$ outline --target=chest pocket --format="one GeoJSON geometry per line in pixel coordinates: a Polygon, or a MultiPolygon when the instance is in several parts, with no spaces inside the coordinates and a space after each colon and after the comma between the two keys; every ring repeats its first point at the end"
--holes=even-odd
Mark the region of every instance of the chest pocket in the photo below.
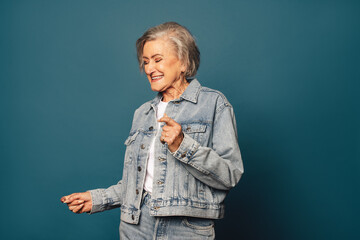
{"type": "Polygon", "coordinates": [[[139,133],[137,130],[136,132],[128,137],[124,143],[127,147],[128,146],[135,141],[136,138],[139,133]]]}
{"type": "Polygon", "coordinates": [[[181,124],[183,132],[187,134],[202,145],[204,143],[206,136],[206,131],[207,125],[202,123],[191,123],[187,124],[181,124]]]}
{"type": "Polygon", "coordinates": [[[133,146],[135,145],[134,143],[138,134],[139,134],[139,131],[136,131],[136,132],[130,135],[129,136],[124,143],[127,146],[126,149],[124,162],[125,160],[125,163],[130,163],[132,161],[134,153],[135,150],[136,152],[136,148],[133,146]]]}

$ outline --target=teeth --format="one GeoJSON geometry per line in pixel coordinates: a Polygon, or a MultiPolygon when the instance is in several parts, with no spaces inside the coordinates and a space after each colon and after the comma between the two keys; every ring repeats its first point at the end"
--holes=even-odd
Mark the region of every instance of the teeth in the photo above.
{"type": "Polygon", "coordinates": [[[156,77],[152,77],[153,81],[154,80],[162,78],[162,76],[158,76],[156,77]]]}

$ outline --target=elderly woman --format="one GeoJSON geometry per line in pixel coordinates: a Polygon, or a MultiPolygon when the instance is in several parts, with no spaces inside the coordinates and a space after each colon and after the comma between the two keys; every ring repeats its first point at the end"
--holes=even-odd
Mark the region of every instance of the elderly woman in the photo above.
{"type": "Polygon", "coordinates": [[[145,103],[135,111],[129,137],[125,140],[126,149],[122,181],[106,189],[96,189],[81,193],[76,193],[60,198],[75,213],[94,213],[121,207],[120,239],[215,239],[214,220],[224,217],[224,200],[229,190],[237,184],[243,172],[243,166],[237,139],[236,125],[233,108],[223,94],[218,91],[204,87],[194,78],[200,63],[200,53],[193,37],[185,27],[173,22],[167,22],[149,29],[136,41],[137,53],[140,69],[145,71],[152,90],[159,93],[154,99],[145,103]]]}

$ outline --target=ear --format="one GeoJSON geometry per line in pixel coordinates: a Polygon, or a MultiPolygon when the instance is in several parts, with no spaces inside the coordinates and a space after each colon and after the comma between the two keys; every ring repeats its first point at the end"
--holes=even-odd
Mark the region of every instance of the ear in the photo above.
{"type": "Polygon", "coordinates": [[[185,63],[182,63],[181,66],[181,72],[184,73],[185,73],[187,67],[185,63]]]}

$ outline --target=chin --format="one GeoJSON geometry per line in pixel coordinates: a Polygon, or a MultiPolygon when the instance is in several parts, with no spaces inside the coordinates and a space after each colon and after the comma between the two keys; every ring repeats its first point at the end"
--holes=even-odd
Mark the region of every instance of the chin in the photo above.
{"type": "Polygon", "coordinates": [[[155,92],[160,92],[161,90],[161,88],[151,85],[151,90],[155,92]]]}
{"type": "Polygon", "coordinates": [[[151,88],[152,91],[157,92],[161,92],[156,88],[151,88]]]}
{"type": "Polygon", "coordinates": [[[160,84],[156,82],[152,83],[150,83],[150,84],[152,91],[161,92],[163,91],[164,86],[163,86],[160,84]]]}

